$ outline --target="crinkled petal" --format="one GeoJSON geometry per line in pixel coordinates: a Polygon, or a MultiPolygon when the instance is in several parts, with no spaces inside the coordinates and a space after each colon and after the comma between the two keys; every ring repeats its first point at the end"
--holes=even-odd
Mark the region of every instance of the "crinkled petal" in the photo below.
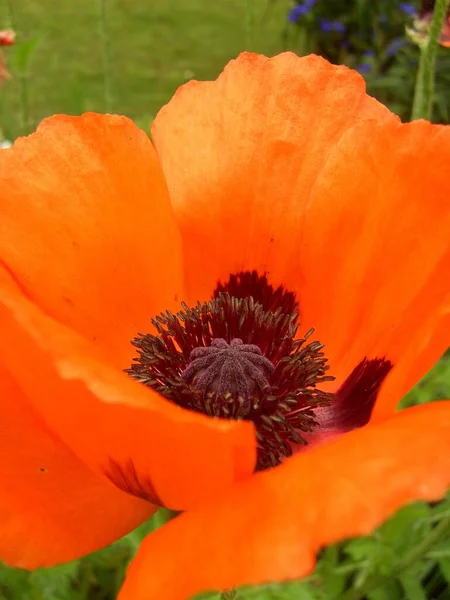
{"type": "Polygon", "coordinates": [[[153,147],[146,134],[124,116],[86,114],[80,117],[57,116],[44,120],[34,134],[16,141],[13,147],[0,153],[0,258],[8,267],[25,293],[46,313],[72,328],[102,348],[120,370],[129,367],[135,352],[130,343],[138,331],[148,331],[151,316],[165,309],[176,309],[182,299],[182,266],[180,237],[168,196],[166,185],[153,147]]]}
{"type": "MultiPolygon", "coordinates": [[[[255,270],[268,276],[269,282],[297,293],[303,332],[313,327],[324,346],[336,382],[328,387],[337,391],[362,361],[387,360],[394,365],[389,377],[403,379],[405,391],[414,384],[449,345],[444,323],[450,306],[447,279],[450,266],[447,164],[450,159],[450,128],[419,122],[403,125],[388,110],[366,94],[362,77],[346,68],[333,66],[319,57],[284,54],[270,59],[247,53],[229,64],[216,82],[192,82],[182,87],[157,117],[152,131],[183,238],[189,300],[209,298],[219,279],[225,283],[231,274],[255,270]],[[422,361],[415,362],[413,348],[420,348],[422,361]]],[[[382,414],[391,413],[401,397],[390,394],[382,414]]]]}
{"type": "Polygon", "coordinates": [[[33,409],[16,380],[0,364],[0,407],[1,411],[0,430],[0,479],[2,483],[0,498],[0,560],[14,566],[28,569],[70,561],[111,543],[136,527],[156,510],[155,506],[120,491],[104,478],[96,475],[81,461],[56,437],[52,435],[33,409]]]}
{"type": "Polygon", "coordinates": [[[450,451],[450,402],[446,401],[406,410],[377,425],[369,425],[292,458],[279,467],[259,474],[235,488],[221,500],[205,508],[184,514],[149,536],[143,543],[129,569],[119,600],[184,600],[201,591],[230,589],[241,585],[299,578],[309,574],[314,567],[316,552],[324,546],[349,537],[367,534],[401,506],[415,500],[438,500],[450,484],[450,472],[448,458],[450,451]]]}
{"type": "Polygon", "coordinates": [[[134,381],[108,363],[96,346],[46,315],[23,295],[6,273],[0,271],[0,361],[17,381],[35,411],[53,434],[60,439],[95,472],[107,478],[122,489],[147,500],[178,509],[186,509],[207,502],[236,482],[251,475],[255,462],[255,438],[252,423],[217,420],[185,410],[166,400],[154,391],[134,381]]]}

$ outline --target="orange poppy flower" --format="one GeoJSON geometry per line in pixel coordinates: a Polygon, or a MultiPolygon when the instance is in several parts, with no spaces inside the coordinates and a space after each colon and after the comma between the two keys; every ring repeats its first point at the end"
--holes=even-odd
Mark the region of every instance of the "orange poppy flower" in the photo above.
{"type": "Polygon", "coordinates": [[[10,29],[6,29],[8,30],[0,30],[0,46],[14,45],[16,39],[16,35],[14,31],[10,29]]]}
{"type": "Polygon", "coordinates": [[[443,402],[394,414],[399,399],[429,369],[447,347],[450,321],[448,180],[445,167],[450,156],[450,129],[419,121],[405,125],[365,92],[363,78],[344,67],[336,67],[319,58],[283,54],[273,59],[243,53],[216,81],[184,85],[157,117],[152,130],[154,144],[125,117],[87,114],[81,117],[56,116],[45,121],[35,133],[0,153],[1,261],[0,282],[2,445],[0,512],[0,557],[8,563],[30,568],[65,561],[110,543],[148,517],[160,504],[186,512],[147,538],[131,567],[121,597],[181,599],[197,591],[300,576],[313,568],[313,552],[323,544],[370,530],[406,501],[439,498],[449,484],[450,404],[443,402]]]}
{"type": "MultiPolygon", "coordinates": [[[[0,30],[0,46],[5,46],[14,44],[16,36],[14,31],[10,30],[0,30]]],[[[6,68],[6,64],[4,58],[0,52],[0,84],[5,80],[11,78],[11,75],[6,68]]]]}

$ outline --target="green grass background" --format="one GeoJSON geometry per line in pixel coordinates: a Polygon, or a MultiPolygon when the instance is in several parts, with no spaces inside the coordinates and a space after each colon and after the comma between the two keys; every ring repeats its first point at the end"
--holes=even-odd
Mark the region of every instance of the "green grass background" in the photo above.
{"type": "MultiPolygon", "coordinates": [[[[106,0],[106,23],[100,18],[102,2],[95,0],[0,0],[0,27],[14,26],[18,34],[18,46],[3,50],[14,78],[0,89],[0,128],[9,139],[32,130],[43,117],[59,112],[77,114],[89,110],[102,112],[110,110],[128,115],[147,131],[155,114],[180,84],[192,78],[209,79],[216,77],[226,62],[245,49],[272,55],[284,49],[283,32],[288,0],[106,0]],[[105,56],[104,36],[107,32],[110,56],[105,56]],[[109,77],[105,94],[105,67],[109,77]]],[[[449,600],[450,564],[450,498],[434,507],[420,503],[404,509],[372,536],[334,546],[322,552],[315,574],[306,581],[239,590],[238,597],[262,600],[330,600],[343,598],[347,600],[449,600]],[[418,548],[420,557],[409,566],[407,558],[418,548]],[[432,534],[436,525],[442,527],[440,536],[433,540],[432,534]]],[[[30,573],[0,566],[0,600],[108,600],[115,597],[128,562],[135,552],[142,538],[167,518],[163,511],[139,529],[109,548],[78,561],[53,569],[30,573]]],[[[450,397],[450,361],[445,357],[402,402],[407,405],[450,397]]]]}
{"type": "MultiPolygon", "coordinates": [[[[160,107],[167,102],[178,86],[190,79],[214,79],[229,60],[245,49],[272,54],[283,49],[282,33],[288,1],[284,0],[270,3],[264,0],[107,0],[106,29],[108,34],[112,67],[112,110],[133,118],[146,129],[160,107]]],[[[0,26],[13,25],[18,32],[19,42],[34,39],[39,40],[30,60],[27,88],[30,121],[24,126],[27,132],[44,117],[59,112],[71,114],[106,110],[104,88],[105,59],[102,44],[104,29],[99,18],[101,2],[97,0],[0,0],[0,26]]],[[[0,90],[0,127],[11,137],[20,130],[21,94],[21,79],[17,77],[0,90]]],[[[12,67],[15,48],[11,47],[4,52],[12,67]]]]}

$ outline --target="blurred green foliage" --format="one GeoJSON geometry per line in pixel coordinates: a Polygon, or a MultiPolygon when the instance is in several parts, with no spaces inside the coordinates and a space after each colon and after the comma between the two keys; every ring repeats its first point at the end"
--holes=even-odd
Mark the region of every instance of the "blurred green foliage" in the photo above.
{"type": "Polygon", "coordinates": [[[111,79],[112,110],[130,117],[147,131],[156,113],[170,98],[178,87],[190,79],[211,79],[217,77],[225,64],[244,49],[271,54],[282,52],[283,44],[280,31],[288,5],[287,0],[281,0],[278,6],[268,9],[267,0],[248,0],[249,11],[244,0],[222,0],[215,2],[204,0],[105,0],[105,24],[101,19],[101,0],[0,0],[0,28],[13,27],[17,33],[17,45],[1,49],[13,78],[0,86],[0,128],[7,139],[30,133],[43,118],[56,113],[79,114],[86,111],[106,112],[108,106],[105,97],[105,35],[109,46],[111,62],[108,74],[111,79]],[[28,53],[31,45],[35,45],[32,53],[28,53]]]}

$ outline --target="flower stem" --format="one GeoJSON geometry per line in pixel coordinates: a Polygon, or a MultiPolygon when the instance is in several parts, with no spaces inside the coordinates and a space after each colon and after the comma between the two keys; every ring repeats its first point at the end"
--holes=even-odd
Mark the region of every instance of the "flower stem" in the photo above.
{"type": "MultiPolygon", "coordinates": [[[[420,560],[443,538],[448,537],[450,530],[450,517],[445,517],[430,532],[410,553],[406,555],[404,559],[396,564],[393,571],[397,577],[415,564],[420,560]]],[[[342,600],[360,600],[368,594],[376,589],[381,587],[389,581],[390,577],[378,576],[367,577],[364,585],[357,589],[350,589],[347,593],[342,596],[342,600]]]]}
{"type": "Polygon", "coordinates": [[[7,26],[12,29],[14,30],[15,29],[14,25],[14,21],[13,6],[12,0],[6,0],[7,18],[7,26]]]}
{"type": "Polygon", "coordinates": [[[99,16],[100,34],[102,43],[103,63],[103,77],[104,93],[105,107],[107,112],[113,112],[113,95],[112,91],[113,71],[113,64],[111,52],[110,41],[107,19],[107,10],[106,8],[107,0],[99,0],[99,16]]]}
{"type": "MultiPolygon", "coordinates": [[[[28,61],[26,61],[25,67],[19,71],[17,78],[19,85],[19,95],[20,115],[21,123],[20,130],[22,135],[26,135],[30,132],[28,131],[29,121],[29,112],[28,76],[28,61]]],[[[7,0],[6,4],[7,10],[7,14],[8,26],[14,31],[18,31],[12,0],[7,0]]]]}
{"type": "Polygon", "coordinates": [[[426,40],[420,45],[420,58],[418,71],[415,88],[411,120],[414,120],[422,118],[431,120],[434,87],[435,71],[435,64],[440,35],[446,16],[450,0],[436,0],[435,6],[430,27],[429,34],[426,40]]]}
{"type": "Polygon", "coordinates": [[[234,589],[230,589],[232,590],[229,590],[222,592],[221,596],[221,600],[235,600],[237,596],[237,591],[234,589]]]}
{"type": "Polygon", "coordinates": [[[246,41],[246,45],[245,49],[248,51],[254,50],[253,46],[254,38],[254,11],[253,0],[245,0],[245,25],[246,41]]]}

